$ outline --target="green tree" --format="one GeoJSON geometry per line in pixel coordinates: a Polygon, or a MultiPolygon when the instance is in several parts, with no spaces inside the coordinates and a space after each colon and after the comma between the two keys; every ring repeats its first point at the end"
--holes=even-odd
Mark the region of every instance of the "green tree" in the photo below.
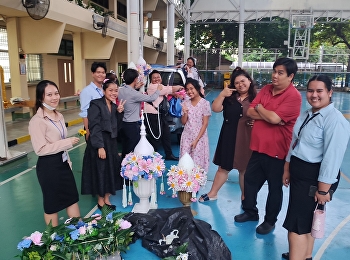
{"type": "MultiPolygon", "coordinates": [[[[287,50],[284,44],[284,40],[286,40],[288,36],[288,27],[289,25],[288,20],[274,16],[272,23],[268,17],[263,19],[259,22],[248,22],[245,24],[244,41],[244,48],[259,48],[268,49],[275,48],[283,51],[285,56],[287,54],[287,50]]],[[[214,49],[218,48],[225,49],[234,49],[238,47],[239,29],[239,23],[215,23],[212,21],[207,21],[210,23],[204,24],[199,23],[191,25],[190,44],[191,49],[214,49]]],[[[184,26],[181,21],[178,25],[178,30],[175,35],[176,40],[184,37],[184,26]]],[[[258,60],[274,60],[275,58],[260,57],[258,60]]],[[[229,56],[233,53],[225,53],[229,56]]],[[[184,44],[183,39],[182,44],[184,44]]]]}
{"type": "MultiPolygon", "coordinates": [[[[316,25],[314,26],[313,31],[315,32],[311,38],[312,46],[317,47],[322,46],[320,45],[336,46],[339,48],[347,48],[350,52],[350,23],[348,22],[340,23],[340,19],[334,21],[334,23],[325,22],[324,20],[318,21],[316,25]]],[[[350,74],[347,73],[345,83],[346,88],[349,86],[350,74]]],[[[350,72],[350,54],[347,60],[347,72],[350,72]]]]}

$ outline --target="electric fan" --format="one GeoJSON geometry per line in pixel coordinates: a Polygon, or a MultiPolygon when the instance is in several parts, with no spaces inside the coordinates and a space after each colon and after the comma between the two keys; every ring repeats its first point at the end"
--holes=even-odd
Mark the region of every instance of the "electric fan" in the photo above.
{"type": "Polygon", "coordinates": [[[34,20],[38,20],[42,19],[47,15],[49,8],[50,4],[50,0],[22,0],[22,3],[30,17],[34,19],[34,20]]]}

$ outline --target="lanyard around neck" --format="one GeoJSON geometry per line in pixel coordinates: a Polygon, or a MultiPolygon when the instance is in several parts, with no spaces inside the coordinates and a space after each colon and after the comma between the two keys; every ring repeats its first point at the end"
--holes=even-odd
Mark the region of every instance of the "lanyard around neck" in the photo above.
{"type": "Polygon", "coordinates": [[[61,138],[61,139],[65,139],[65,132],[62,124],[60,120],[59,121],[59,122],[61,126],[62,132],[61,131],[57,125],[53,122],[54,121],[49,118],[50,122],[57,128],[60,134],[61,138]]]}
{"type": "Polygon", "coordinates": [[[307,116],[299,129],[298,134],[298,138],[300,134],[302,129],[313,119],[318,115],[321,113],[315,113],[317,114],[313,114],[310,119],[309,117],[309,113],[307,116]]]}
{"type": "Polygon", "coordinates": [[[94,90],[96,90],[100,96],[100,97],[104,97],[103,96],[101,93],[99,88],[98,87],[94,90]]]}
{"type": "Polygon", "coordinates": [[[313,114],[309,119],[309,113],[307,116],[299,129],[297,138],[296,139],[292,146],[292,149],[294,149],[297,145],[299,142],[299,137],[301,133],[301,130],[313,119],[318,115],[321,113],[315,113],[317,114],[313,114]]]}

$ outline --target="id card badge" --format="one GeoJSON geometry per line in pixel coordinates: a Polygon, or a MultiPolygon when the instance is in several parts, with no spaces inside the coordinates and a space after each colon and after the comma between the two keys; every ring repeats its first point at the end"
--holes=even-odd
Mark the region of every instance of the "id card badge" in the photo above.
{"type": "Polygon", "coordinates": [[[66,151],[64,151],[62,155],[62,159],[64,163],[66,161],[68,160],[68,156],[66,151]]]}

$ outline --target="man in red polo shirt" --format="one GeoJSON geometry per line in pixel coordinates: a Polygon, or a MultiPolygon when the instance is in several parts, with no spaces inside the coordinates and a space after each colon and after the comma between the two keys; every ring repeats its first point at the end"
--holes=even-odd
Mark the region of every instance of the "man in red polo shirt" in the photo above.
{"type": "Polygon", "coordinates": [[[252,130],[250,147],[253,152],[246,170],[244,184],[244,199],[242,202],[243,213],[235,216],[235,222],[258,221],[259,219],[258,210],[256,206],[257,202],[257,194],[265,182],[268,181],[268,195],[266,205],[266,212],[263,223],[256,228],[257,234],[268,234],[273,230],[278,215],[281,209],[283,197],[282,188],[282,180],[284,161],[288,151],[292,136],[292,131],[296,120],[299,115],[301,106],[301,96],[298,90],[294,86],[292,82],[295,75],[298,69],[295,60],[288,58],[278,58],[273,65],[272,79],[272,83],[263,87],[251,104],[246,114],[256,121],[255,122],[252,130]]]}

